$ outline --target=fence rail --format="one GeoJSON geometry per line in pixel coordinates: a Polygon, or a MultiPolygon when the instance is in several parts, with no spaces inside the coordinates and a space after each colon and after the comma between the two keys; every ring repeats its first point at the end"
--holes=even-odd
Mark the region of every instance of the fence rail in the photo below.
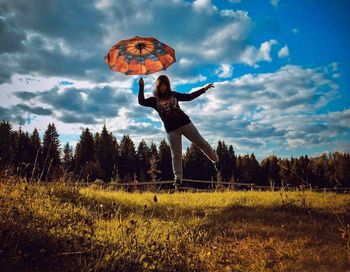
{"type": "MultiPolygon", "coordinates": [[[[229,190],[239,189],[256,190],[277,191],[281,190],[296,191],[304,190],[316,192],[327,192],[346,193],[350,193],[350,188],[331,188],[293,187],[264,186],[257,185],[254,183],[248,183],[226,182],[220,182],[212,180],[203,180],[183,179],[183,183],[187,184],[176,189],[180,190],[185,191],[208,192],[220,189],[218,188],[229,190]],[[209,188],[198,188],[190,186],[190,184],[194,184],[210,185],[209,188]]],[[[116,189],[121,188],[128,190],[135,190],[150,189],[167,192],[178,191],[173,188],[166,188],[172,186],[174,180],[165,180],[167,181],[145,182],[139,182],[117,183],[107,183],[99,184],[103,187],[111,187],[116,189]],[[163,186],[164,185],[169,185],[167,186],[163,186]]],[[[90,183],[84,182],[83,184],[88,186],[94,183],[90,183]]]]}

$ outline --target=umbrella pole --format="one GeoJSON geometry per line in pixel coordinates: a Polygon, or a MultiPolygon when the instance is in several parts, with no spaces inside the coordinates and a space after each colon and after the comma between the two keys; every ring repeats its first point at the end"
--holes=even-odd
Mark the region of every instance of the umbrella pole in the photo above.
{"type": "MultiPolygon", "coordinates": [[[[142,77],[142,63],[140,60],[140,72],[138,73],[139,75],[139,79],[143,78],[142,77]]],[[[140,45],[138,43],[139,47],[139,57],[141,61],[141,52],[142,50],[140,45]]]]}

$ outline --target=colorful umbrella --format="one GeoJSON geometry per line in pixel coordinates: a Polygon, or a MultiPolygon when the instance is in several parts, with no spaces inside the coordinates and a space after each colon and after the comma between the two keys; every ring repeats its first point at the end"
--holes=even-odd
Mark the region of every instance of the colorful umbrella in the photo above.
{"type": "Polygon", "coordinates": [[[111,48],[105,58],[105,60],[110,68],[110,69],[129,75],[139,75],[150,74],[158,71],[167,69],[170,65],[176,61],[174,49],[152,37],[143,38],[143,37],[136,36],[130,39],[120,41],[111,48]]]}

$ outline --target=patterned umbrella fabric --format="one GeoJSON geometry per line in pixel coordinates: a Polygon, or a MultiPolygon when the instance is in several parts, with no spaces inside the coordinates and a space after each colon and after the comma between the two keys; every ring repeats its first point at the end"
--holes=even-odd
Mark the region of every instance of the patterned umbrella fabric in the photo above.
{"type": "Polygon", "coordinates": [[[120,41],[111,48],[105,58],[106,62],[111,69],[128,75],[146,75],[167,69],[170,65],[176,61],[174,49],[152,37],[143,38],[143,37],[136,36],[130,39],[120,41]]]}

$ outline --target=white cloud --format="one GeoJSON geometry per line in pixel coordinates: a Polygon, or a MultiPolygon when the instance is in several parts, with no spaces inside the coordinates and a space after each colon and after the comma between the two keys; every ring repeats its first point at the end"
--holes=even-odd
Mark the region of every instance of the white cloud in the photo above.
{"type": "Polygon", "coordinates": [[[261,44],[259,49],[258,49],[253,46],[249,46],[245,49],[240,58],[241,62],[243,63],[251,66],[258,67],[257,62],[263,61],[267,61],[269,62],[272,60],[270,55],[272,46],[278,43],[277,42],[277,41],[273,39],[270,40],[265,42],[261,44]]]}
{"type": "Polygon", "coordinates": [[[219,78],[227,78],[232,76],[233,71],[233,67],[231,65],[227,64],[223,64],[221,65],[220,65],[218,69],[215,72],[215,74],[217,74],[219,78]]]}
{"type": "Polygon", "coordinates": [[[213,5],[211,0],[195,0],[192,5],[195,11],[199,12],[203,12],[210,13],[217,11],[217,10],[216,6],[213,5]]]}
{"type": "Polygon", "coordinates": [[[280,49],[278,53],[278,57],[281,58],[288,57],[289,55],[289,49],[287,45],[286,45],[280,49]]]}
{"type": "Polygon", "coordinates": [[[215,83],[216,88],[206,93],[190,105],[186,103],[181,104],[184,109],[208,138],[212,141],[216,139],[225,139],[227,143],[232,143],[241,148],[238,152],[262,152],[265,156],[269,145],[278,146],[273,149],[283,153],[287,150],[291,152],[303,146],[311,148],[330,145],[337,141],[333,138],[342,133],[349,136],[349,111],[336,112],[325,114],[318,114],[317,112],[337,97],[337,85],[327,78],[331,75],[324,74],[321,69],[304,69],[299,66],[287,65],[273,73],[257,74],[247,74],[236,79],[215,83]],[[256,140],[256,145],[252,144],[256,140]]]}

